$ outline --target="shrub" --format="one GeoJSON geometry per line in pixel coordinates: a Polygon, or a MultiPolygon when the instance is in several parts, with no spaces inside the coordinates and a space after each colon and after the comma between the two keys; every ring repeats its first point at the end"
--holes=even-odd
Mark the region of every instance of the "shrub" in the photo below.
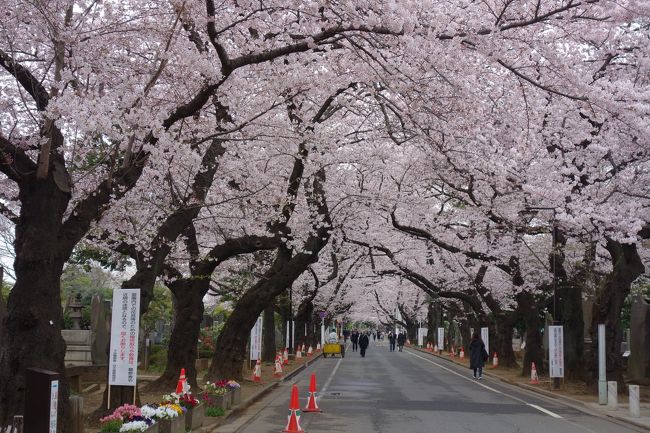
{"type": "Polygon", "coordinates": [[[115,419],[117,420],[112,420],[104,422],[101,427],[101,432],[106,432],[115,433],[119,432],[123,424],[123,420],[119,420],[115,419]]]}
{"type": "Polygon", "coordinates": [[[224,416],[225,412],[224,408],[218,407],[207,407],[205,411],[205,415],[209,417],[219,417],[224,416]]]}

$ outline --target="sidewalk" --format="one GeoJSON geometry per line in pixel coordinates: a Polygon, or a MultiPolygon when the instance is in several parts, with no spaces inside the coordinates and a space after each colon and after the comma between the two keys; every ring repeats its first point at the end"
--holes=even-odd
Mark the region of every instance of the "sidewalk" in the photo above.
{"type": "MultiPolygon", "coordinates": [[[[538,386],[527,384],[507,377],[506,370],[500,369],[492,369],[488,367],[483,370],[484,375],[521,388],[530,391],[538,393],[552,398],[561,400],[575,409],[594,415],[613,418],[632,425],[650,430],[650,402],[642,400],[640,405],[641,409],[639,418],[635,418],[631,416],[627,402],[627,397],[619,396],[618,410],[612,410],[603,405],[599,405],[597,401],[597,396],[588,395],[586,401],[567,395],[564,390],[555,391],[548,389],[543,389],[538,386]]],[[[453,358],[446,355],[439,355],[420,348],[415,346],[408,346],[408,348],[455,364],[469,369],[469,362],[467,358],[462,362],[457,358],[453,358]]],[[[522,381],[526,379],[522,377],[522,381]]]]}

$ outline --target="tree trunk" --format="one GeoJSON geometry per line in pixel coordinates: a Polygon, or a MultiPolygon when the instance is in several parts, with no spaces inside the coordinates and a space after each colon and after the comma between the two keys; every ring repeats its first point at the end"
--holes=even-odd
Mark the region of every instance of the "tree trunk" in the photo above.
{"type": "Polygon", "coordinates": [[[203,299],[209,287],[209,280],[205,279],[194,280],[184,279],[168,283],[174,299],[175,317],[169,343],[167,357],[167,364],[164,373],[146,389],[165,389],[172,391],[176,387],[181,369],[184,368],[187,380],[194,389],[198,389],[197,374],[195,366],[198,355],[197,347],[204,310],[203,299]]]}
{"type": "Polygon", "coordinates": [[[537,372],[544,375],[544,360],[545,356],[543,346],[542,336],[540,330],[542,327],[542,322],[539,309],[532,295],[528,292],[522,292],[517,295],[518,309],[520,316],[524,321],[526,334],[524,358],[522,372],[522,376],[530,376],[532,362],[535,362],[537,372]]]}
{"type": "Polygon", "coordinates": [[[514,314],[511,312],[505,312],[495,315],[495,331],[496,343],[495,347],[499,360],[499,365],[510,368],[517,367],[516,357],[512,348],[512,342],[514,331],[514,314]]]}
{"type": "Polygon", "coordinates": [[[555,245],[550,257],[550,265],[554,273],[555,291],[553,311],[554,319],[559,320],[563,326],[565,343],[565,378],[571,380],[583,380],[585,371],[584,364],[584,323],[582,307],[582,284],[570,281],[564,265],[565,259],[564,249],[567,241],[563,232],[559,228],[554,228],[555,232],[554,239],[555,245]]]}
{"type": "Polygon", "coordinates": [[[14,415],[23,413],[25,389],[25,368],[36,367],[61,373],[61,383],[59,399],[59,421],[58,432],[62,430],[68,406],[69,389],[64,372],[65,343],[61,335],[63,323],[60,294],[60,280],[64,265],[70,254],[72,248],[63,247],[59,238],[62,228],[63,214],[68,204],[70,196],[59,189],[50,175],[46,180],[33,180],[21,185],[20,194],[21,207],[20,216],[15,228],[15,257],[14,266],[16,282],[8,297],[6,317],[0,331],[0,371],[2,375],[0,382],[0,427],[9,424],[14,415]]]}
{"type": "Polygon", "coordinates": [[[275,361],[276,351],[275,315],[275,300],[272,300],[264,310],[263,323],[263,333],[262,356],[262,362],[271,362],[275,361]]]}
{"type": "Polygon", "coordinates": [[[589,365],[588,385],[593,389],[598,383],[598,363],[597,359],[598,345],[597,325],[604,322],[606,331],[606,354],[607,376],[608,380],[618,380],[620,389],[623,384],[622,358],[620,352],[621,339],[620,326],[620,316],[624,301],[629,294],[631,285],[645,270],[635,244],[622,244],[607,238],[606,248],[611,256],[613,270],[605,279],[602,289],[598,294],[593,309],[593,317],[591,329],[592,337],[592,354],[589,365]]]}

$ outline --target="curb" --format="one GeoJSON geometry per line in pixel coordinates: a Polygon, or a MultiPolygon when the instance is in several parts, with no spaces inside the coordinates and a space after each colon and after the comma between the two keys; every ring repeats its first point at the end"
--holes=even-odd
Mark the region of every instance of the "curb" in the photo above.
{"type": "MultiPolygon", "coordinates": [[[[537,393],[550,398],[562,400],[573,408],[589,415],[598,416],[604,418],[611,418],[624,423],[637,427],[647,429],[648,425],[638,422],[632,418],[625,418],[613,413],[608,413],[596,410],[588,406],[589,403],[563,395],[553,393],[544,389],[540,389],[530,385],[519,383],[492,373],[484,368],[483,373],[484,375],[510,385],[518,387],[527,391],[537,393]]],[[[411,346],[409,348],[415,351],[427,354],[438,359],[466,368],[467,366],[455,360],[447,358],[419,348],[411,346]]]]}
{"type": "Polygon", "coordinates": [[[270,383],[262,388],[235,407],[228,414],[222,418],[216,419],[214,423],[202,426],[202,431],[205,433],[215,433],[217,429],[225,424],[229,423],[239,416],[252,405],[260,400],[272,391],[282,383],[289,381],[304,370],[318,359],[322,357],[322,351],[321,353],[309,359],[301,366],[297,368],[280,380],[270,383]]]}

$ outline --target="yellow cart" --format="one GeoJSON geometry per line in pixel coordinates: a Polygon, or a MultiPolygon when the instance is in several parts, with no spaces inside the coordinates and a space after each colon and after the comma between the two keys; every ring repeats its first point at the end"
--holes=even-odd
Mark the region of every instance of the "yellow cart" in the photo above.
{"type": "Polygon", "coordinates": [[[344,344],[338,343],[325,343],[324,347],[323,348],[323,357],[339,355],[343,358],[345,355],[345,348],[344,344]]]}

